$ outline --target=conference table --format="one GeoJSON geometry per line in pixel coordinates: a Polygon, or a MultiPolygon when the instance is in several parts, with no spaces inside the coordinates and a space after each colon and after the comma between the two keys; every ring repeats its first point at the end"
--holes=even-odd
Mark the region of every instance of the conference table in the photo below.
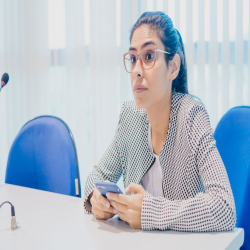
{"type": "Polygon", "coordinates": [[[163,231],[158,230],[154,231],[143,231],[140,229],[132,229],[128,224],[121,220],[116,216],[106,221],[95,219],[93,215],[85,213],[83,205],[83,199],[29,188],[6,184],[0,185],[0,204],[4,201],[8,200],[14,205],[18,224],[20,228],[14,231],[9,231],[11,219],[10,204],[4,204],[0,210],[0,250],[23,249],[27,250],[42,249],[92,249],[96,250],[105,249],[109,250],[148,249],[210,249],[238,249],[242,246],[244,238],[244,230],[240,228],[234,228],[234,230],[229,232],[209,233],[197,233],[177,232],[169,230],[163,231]]]}

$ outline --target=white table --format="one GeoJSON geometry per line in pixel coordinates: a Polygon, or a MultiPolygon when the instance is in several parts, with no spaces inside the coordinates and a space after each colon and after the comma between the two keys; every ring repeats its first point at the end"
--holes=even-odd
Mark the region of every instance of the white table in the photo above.
{"type": "Polygon", "coordinates": [[[8,199],[15,207],[17,220],[21,228],[13,232],[7,230],[10,226],[10,205],[6,204],[0,209],[0,250],[19,249],[31,250],[46,249],[68,249],[99,249],[116,250],[141,249],[145,250],[150,249],[197,249],[239,249],[243,243],[244,235],[244,230],[236,227],[232,232],[212,233],[188,233],[169,231],[144,231],[137,229],[132,229],[124,222],[113,218],[107,221],[100,221],[95,219],[92,214],[84,214],[83,199],[37,190],[11,185],[0,185],[0,203],[8,199]]]}

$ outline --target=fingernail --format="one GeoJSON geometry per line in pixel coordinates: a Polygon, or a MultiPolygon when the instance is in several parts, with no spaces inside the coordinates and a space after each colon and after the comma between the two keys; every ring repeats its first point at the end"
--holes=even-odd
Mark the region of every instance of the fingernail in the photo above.
{"type": "Polygon", "coordinates": [[[109,194],[107,193],[106,192],[106,197],[109,198],[109,194]]]}
{"type": "Polygon", "coordinates": [[[117,214],[117,210],[115,209],[113,209],[113,213],[116,214],[117,214]]]}
{"type": "Polygon", "coordinates": [[[106,202],[106,207],[109,208],[109,206],[110,206],[108,202],[106,202]]]}

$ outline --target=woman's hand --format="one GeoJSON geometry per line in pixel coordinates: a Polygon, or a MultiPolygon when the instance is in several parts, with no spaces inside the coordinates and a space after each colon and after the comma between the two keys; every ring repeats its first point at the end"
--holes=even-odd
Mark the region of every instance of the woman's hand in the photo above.
{"type": "Polygon", "coordinates": [[[122,220],[128,222],[131,228],[141,228],[141,215],[142,203],[145,191],[145,190],[141,185],[133,183],[131,183],[125,190],[126,193],[134,193],[134,195],[128,196],[122,194],[108,193],[106,195],[112,206],[116,209],[117,213],[122,220]]]}
{"type": "Polygon", "coordinates": [[[91,199],[90,197],[90,202],[92,206],[92,213],[93,213],[95,218],[98,219],[105,220],[110,218],[114,216],[115,214],[113,211],[113,207],[111,206],[109,201],[103,196],[97,188],[95,188],[93,192],[91,199]]]}

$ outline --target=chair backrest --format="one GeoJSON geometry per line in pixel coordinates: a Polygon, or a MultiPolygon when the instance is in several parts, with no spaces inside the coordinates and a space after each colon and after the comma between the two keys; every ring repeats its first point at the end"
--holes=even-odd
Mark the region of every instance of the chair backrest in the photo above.
{"type": "Polygon", "coordinates": [[[26,123],[19,132],[12,145],[10,150],[7,164],[5,182],[11,184],[64,194],[79,197],[81,197],[81,192],[79,171],[77,153],[73,136],[69,128],[65,122],[58,118],[53,116],[40,116],[26,123]]]}
{"type": "Polygon", "coordinates": [[[231,109],[224,115],[218,124],[215,131],[214,136],[219,151],[227,171],[234,196],[236,206],[237,220],[236,227],[243,227],[245,231],[245,238],[243,247],[240,249],[250,249],[250,218],[249,214],[250,210],[250,107],[246,106],[239,106],[231,109]]]}

